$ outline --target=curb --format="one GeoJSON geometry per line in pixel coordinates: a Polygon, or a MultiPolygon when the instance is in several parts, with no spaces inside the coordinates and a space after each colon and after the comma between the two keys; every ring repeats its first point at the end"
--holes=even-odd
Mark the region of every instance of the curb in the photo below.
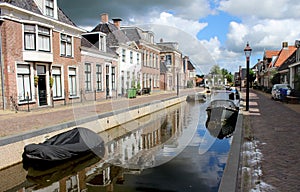
{"type": "Polygon", "coordinates": [[[238,117],[235,131],[229,153],[227,161],[223,174],[220,184],[218,192],[227,192],[231,191],[232,192],[236,191],[238,182],[238,177],[240,160],[240,156],[242,141],[243,118],[243,116],[242,111],[240,111],[238,117]]]}

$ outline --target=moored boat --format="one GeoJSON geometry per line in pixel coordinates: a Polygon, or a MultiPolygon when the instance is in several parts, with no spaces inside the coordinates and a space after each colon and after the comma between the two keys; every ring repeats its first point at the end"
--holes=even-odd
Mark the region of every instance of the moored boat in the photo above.
{"type": "Polygon", "coordinates": [[[90,153],[94,153],[100,157],[103,157],[105,153],[104,142],[100,136],[96,133],[86,128],[78,127],[71,130],[61,133],[50,138],[45,141],[45,142],[37,144],[29,144],[24,147],[23,158],[23,164],[25,169],[32,166],[38,169],[44,169],[48,167],[55,166],[62,163],[84,156],[90,153]]]}

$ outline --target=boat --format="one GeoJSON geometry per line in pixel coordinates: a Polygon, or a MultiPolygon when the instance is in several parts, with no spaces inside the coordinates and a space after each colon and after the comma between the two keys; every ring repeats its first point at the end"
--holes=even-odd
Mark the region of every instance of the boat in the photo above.
{"type": "Polygon", "coordinates": [[[233,115],[233,114],[237,114],[239,110],[239,108],[232,100],[218,99],[219,100],[215,100],[211,101],[209,105],[206,110],[208,115],[214,119],[216,118],[227,119],[233,115]]]}
{"type": "Polygon", "coordinates": [[[30,167],[34,167],[36,169],[46,169],[50,167],[56,166],[59,164],[65,163],[89,154],[89,153],[93,153],[100,157],[103,157],[105,153],[104,141],[102,139],[98,134],[86,128],[78,127],[71,130],[61,133],[50,138],[45,141],[45,142],[37,144],[33,143],[25,146],[24,151],[22,155],[23,159],[23,166],[26,170],[30,167]]]}
{"type": "Polygon", "coordinates": [[[222,139],[228,137],[230,137],[233,132],[234,132],[237,119],[239,110],[239,107],[231,100],[223,100],[219,99],[221,100],[212,100],[206,110],[207,111],[207,115],[206,128],[210,131],[211,135],[217,138],[222,139]]]}

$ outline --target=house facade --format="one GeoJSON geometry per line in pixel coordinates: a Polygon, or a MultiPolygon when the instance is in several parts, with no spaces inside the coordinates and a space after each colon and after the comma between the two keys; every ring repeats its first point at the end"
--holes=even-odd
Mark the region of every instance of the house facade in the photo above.
{"type": "Polygon", "coordinates": [[[22,109],[30,105],[36,107],[54,105],[54,103],[67,103],[79,98],[78,73],[78,65],[81,61],[80,50],[80,41],[81,35],[84,31],[76,26],[57,6],[56,0],[21,0],[17,1],[0,2],[1,16],[1,98],[1,108],[6,109],[22,109]]]}
{"type": "Polygon", "coordinates": [[[298,44],[297,46],[296,56],[295,59],[295,63],[289,65],[290,73],[290,84],[292,88],[299,92],[300,92],[300,49],[298,44]]]}
{"type": "Polygon", "coordinates": [[[118,72],[117,68],[118,58],[117,54],[108,47],[106,47],[106,34],[99,32],[94,33],[89,33],[83,34],[81,41],[81,54],[80,77],[80,83],[82,99],[90,101],[90,100],[94,100],[105,99],[113,97],[118,97],[115,90],[117,80],[118,72]]]}
{"type": "Polygon", "coordinates": [[[157,43],[161,50],[160,55],[160,59],[166,67],[166,70],[167,68],[165,75],[161,74],[161,79],[165,78],[165,84],[164,86],[167,91],[173,90],[177,90],[179,88],[183,88],[186,80],[184,79],[183,66],[183,57],[181,52],[178,48],[178,43],[176,42],[165,42],[161,39],[159,43],[157,43]]]}
{"type": "Polygon", "coordinates": [[[134,41],[131,41],[126,35],[120,28],[121,22],[122,20],[118,18],[114,19],[112,23],[109,20],[108,14],[104,13],[101,16],[101,20],[99,24],[91,31],[91,33],[100,32],[106,35],[106,42],[108,47],[118,55],[118,65],[117,69],[114,69],[117,73],[115,86],[111,88],[116,91],[117,95],[127,95],[128,89],[133,88],[142,83],[141,68],[142,52],[134,41]]]}
{"type": "Polygon", "coordinates": [[[122,30],[130,40],[135,42],[137,45],[142,54],[141,57],[141,67],[140,72],[142,80],[141,87],[141,89],[146,88],[150,88],[151,91],[160,91],[160,48],[155,44],[154,39],[154,33],[150,31],[146,31],[140,28],[136,27],[132,27],[128,26],[130,27],[121,27],[122,30]]]}

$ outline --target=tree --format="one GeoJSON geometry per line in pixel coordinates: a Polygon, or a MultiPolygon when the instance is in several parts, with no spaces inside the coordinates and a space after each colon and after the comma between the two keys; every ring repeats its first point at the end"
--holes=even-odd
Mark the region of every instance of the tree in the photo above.
{"type": "Polygon", "coordinates": [[[275,73],[277,74],[274,74],[271,80],[271,82],[274,86],[274,84],[279,84],[280,82],[280,73],[275,73]]]}
{"type": "Polygon", "coordinates": [[[211,69],[210,72],[211,74],[216,75],[222,74],[220,67],[218,65],[214,65],[211,69]]]}

